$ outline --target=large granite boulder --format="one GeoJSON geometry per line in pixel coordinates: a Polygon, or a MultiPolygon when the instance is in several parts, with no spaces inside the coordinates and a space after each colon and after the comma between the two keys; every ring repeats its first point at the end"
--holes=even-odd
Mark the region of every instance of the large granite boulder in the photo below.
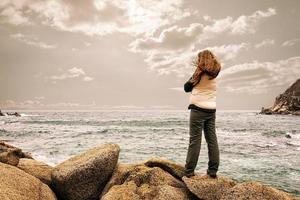
{"type": "Polygon", "coordinates": [[[54,168],[42,162],[31,159],[23,158],[21,158],[17,166],[20,170],[21,169],[27,173],[32,175],[37,178],[41,180],[41,181],[49,186],[51,186],[51,173],[53,169],[54,168]]]}
{"type": "Polygon", "coordinates": [[[98,199],[101,192],[110,178],[118,161],[118,158],[120,149],[117,144],[107,144],[91,149],[86,152],[79,155],[73,157],[65,161],[54,168],[52,172],[52,180],[53,188],[58,196],[66,200],[91,200],[98,199]]]}
{"type": "Polygon", "coordinates": [[[268,108],[262,108],[261,112],[259,113],[264,114],[289,114],[300,115],[300,79],[299,79],[289,87],[284,93],[277,96],[274,103],[272,107],[268,108]]]}
{"type": "Polygon", "coordinates": [[[7,164],[14,165],[12,166],[17,166],[18,163],[20,158],[27,158],[32,159],[31,155],[27,153],[22,152],[22,150],[18,148],[0,141],[0,162],[7,164]]]}
{"type": "Polygon", "coordinates": [[[140,200],[140,196],[137,193],[137,185],[133,182],[135,181],[131,181],[120,185],[114,185],[109,192],[110,193],[106,193],[102,198],[99,199],[104,200],[140,200]]]}
{"type": "Polygon", "coordinates": [[[234,187],[235,183],[234,181],[230,179],[225,177],[219,176],[216,178],[212,178],[206,175],[204,176],[194,176],[190,178],[184,177],[183,178],[184,183],[185,183],[189,190],[199,198],[201,199],[210,200],[219,200],[227,191],[233,187],[234,187]]]}
{"type": "Polygon", "coordinates": [[[56,200],[56,196],[48,186],[40,181],[40,180],[21,170],[16,167],[6,164],[0,163],[0,199],[3,200],[56,200]]]}
{"type": "Polygon", "coordinates": [[[176,163],[169,160],[153,157],[145,162],[145,165],[149,167],[158,167],[166,171],[176,178],[180,179],[185,175],[184,170],[184,166],[176,163]]]}
{"type": "Polygon", "coordinates": [[[238,200],[246,200],[250,199],[259,200],[290,200],[297,199],[284,192],[268,186],[266,186],[256,182],[245,182],[243,183],[237,184],[237,185],[230,189],[227,193],[223,195],[222,200],[233,200],[231,199],[238,200]]]}
{"type": "Polygon", "coordinates": [[[107,184],[100,198],[101,200],[136,199],[155,200],[180,200],[195,199],[193,195],[189,192],[184,183],[162,169],[158,167],[149,167],[142,164],[123,165],[119,164],[110,180],[107,184]]]}

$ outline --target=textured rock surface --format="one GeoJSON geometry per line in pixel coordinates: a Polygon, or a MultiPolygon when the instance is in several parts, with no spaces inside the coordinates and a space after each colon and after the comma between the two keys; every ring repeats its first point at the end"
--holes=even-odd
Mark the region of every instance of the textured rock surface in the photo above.
{"type": "Polygon", "coordinates": [[[194,176],[190,178],[184,177],[183,178],[184,183],[186,184],[189,190],[199,198],[201,199],[210,200],[217,200],[221,198],[225,193],[235,185],[234,181],[228,178],[219,176],[216,178],[211,178],[208,176],[194,176]]]}
{"type": "Polygon", "coordinates": [[[173,176],[180,179],[185,175],[184,172],[184,166],[182,165],[180,165],[171,161],[159,158],[152,158],[145,162],[145,164],[146,166],[151,167],[158,167],[166,171],[172,175],[173,176]]]}
{"type": "Polygon", "coordinates": [[[0,200],[56,200],[55,195],[48,186],[40,181],[51,182],[49,175],[51,172],[52,183],[51,185],[59,196],[61,200],[91,200],[95,199],[108,200],[190,200],[206,199],[241,200],[247,199],[260,200],[300,200],[300,198],[291,195],[283,191],[254,182],[248,182],[237,184],[230,179],[220,176],[215,180],[207,176],[195,176],[191,178],[183,177],[183,166],[175,163],[171,161],[159,158],[152,158],[144,162],[133,164],[117,164],[120,149],[118,145],[112,144],[107,144],[90,150],[84,153],[70,159],[53,168],[41,162],[22,158],[27,155],[17,148],[0,142],[0,153],[14,152],[10,163],[15,165],[18,161],[17,167],[6,164],[0,163],[0,200]]]}
{"type": "Polygon", "coordinates": [[[18,164],[20,158],[28,158],[32,159],[31,155],[27,153],[22,152],[22,150],[18,148],[11,145],[5,144],[4,142],[0,142],[0,162],[8,164],[15,166],[18,164]]]}
{"type": "Polygon", "coordinates": [[[295,83],[290,86],[284,93],[276,97],[275,101],[273,106],[269,108],[262,108],[261,112],[259,113],[264,114],[291,114],[300,115],[300,79],[298,79],[295,83]]]}
{"type": "Polygon", "coordinates": [[[117,163],[120,149],[118,145],[114,144],[106,144],[99,147],[94,148],[84,153],[74,157],[56,166],[52,172],[52,179],[53,187],[57,195],[65,200],[89,200],[98,199],[101,192],[107,182],[111,176],[117,163]]]}
{"type": "Polygon", "coordinates": [[[137,188],[136,184],[132,181],[128,182],[121,185],[115,185],[110,189],[109,193],[108,193],[101,198],[103,200],[140,200],[140,198],[138,194],[137,193],[137,188]]]}
{"type": "Polygon", "coordinates": [[[31,159],[23,158],[21,158],[17,166],[20,170],[21,169],[27,173],[30,174],[39,179],[44,183],[50,186],[51,184],[51,173],[53,169],[54,168],[42,162],[31,159]]]}
{"type": "Polygon", "coordinates": [[[149,167],[142,164],[137,164],[133,165],[119,165],[115,172],[103,191],[101,200],[129,199],[144,199],[148,200],[157,199],[161,200],[174,199],[193,199],[194,196],[189,192],[183,182],[177,179],[167,172],[162,169],[158,167],[149,167]]]}
{"type": "Polygon", "coordinates": [[[7,164],[0,163],[0,199],[3,200],[54,200],[56,199],[55,195],[47,185],[43,183],[38,179],[15,167],[7,164]]]}
{"type": "Polygon", "coordinates": [[[257,200],[293,200],[294,198],[288,194],[284,192],[268,186],[266,186],[256,182],[246,182],[238,184],[227,192],[221,199],[224,200],[233,200],[231,199],[240,200],[246,200],[250,199],[257,200]]]}

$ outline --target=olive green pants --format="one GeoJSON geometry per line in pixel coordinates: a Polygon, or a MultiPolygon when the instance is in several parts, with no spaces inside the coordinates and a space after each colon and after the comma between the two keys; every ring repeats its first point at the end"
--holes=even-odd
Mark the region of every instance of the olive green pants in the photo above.
{"type": "Polygon", "coordinates": [[[204,135],[207,143],[208,149],[208,156],[209,160],[207,174],[216,174],[218,170],[219,162],[219,151],[217,138],[215,129],[215,125],[216,113],[214,112],[208,112],[191,109],[190,113],[189,132],[190,136],[188,150],[185,167],[185,173],[189,174],[193,173],[197,165],[199,155],[200,151],[201,145],[202,130],[204,130],[204,135]]]}

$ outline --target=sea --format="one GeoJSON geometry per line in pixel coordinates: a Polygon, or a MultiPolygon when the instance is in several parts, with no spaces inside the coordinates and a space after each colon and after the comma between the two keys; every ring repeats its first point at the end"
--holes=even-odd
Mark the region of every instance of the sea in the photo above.
{"type": "MultiPolygon", "coordinates": [[[[99,145],[107,143],[118,143],[121,149],[119,163],[137,163],[155,157],[161,157],[184,165],[187,152],[189,137],[189,110],[98,110],[96,111],[21,111],[21,117],[10,116],[0,117],[0,140],[21,148],[27,152],[31,152],[34,158],[54,166],[73,156],[99,145]]],[[[289,115],[261,115],[256,111],[217,111],[216,115],[216,128],[220,151],[220,160],[219,175],[228,176],[238,181],[255,180],[300,196],[300,117],[289,115]]],[[[197,167],[198,174],[205,174],[208,160],[206,143],[203,136],[200,155],[197,167]]]]}

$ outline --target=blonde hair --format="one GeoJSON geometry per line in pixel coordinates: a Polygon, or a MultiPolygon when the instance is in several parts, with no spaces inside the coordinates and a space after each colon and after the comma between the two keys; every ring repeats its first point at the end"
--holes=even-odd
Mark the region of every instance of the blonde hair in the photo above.
{"type": "Polygon", "coordinates": [[[193,64],[196,68],[196,69],[191,80],[194,85],[198,83],[203,72],[210,76],[210,79],[213,79],[217,77],[221,69],[221,66],[215,55],[210,51],[208,50],[204,50],[200,52],[199,52],[197,57],[193,64]]]}

